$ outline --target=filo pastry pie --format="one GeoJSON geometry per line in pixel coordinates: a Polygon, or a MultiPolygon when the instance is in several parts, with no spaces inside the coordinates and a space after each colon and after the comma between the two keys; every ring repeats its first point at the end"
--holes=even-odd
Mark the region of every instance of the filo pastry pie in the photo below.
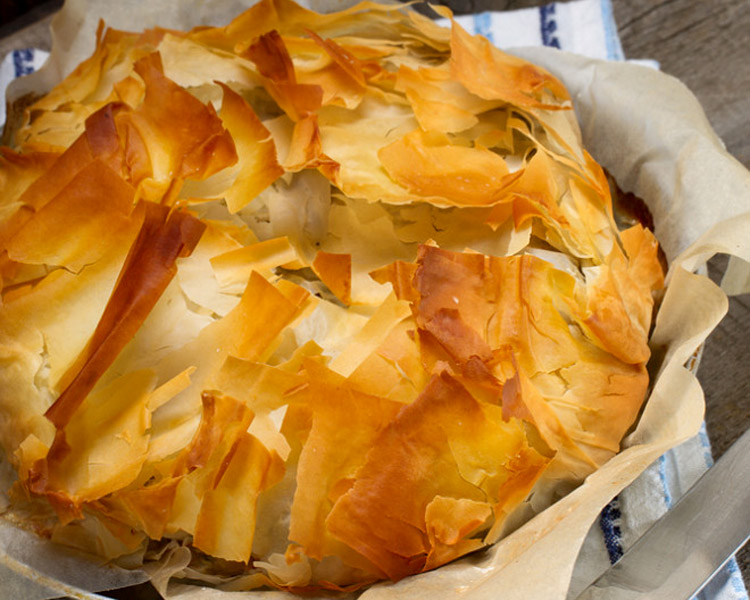
{"type": "Polygon", "coordinates": [[[455,23],[448,30],[403,7],[365,3],[341,12],[319,15],[285,0],[263,0],[226,26],[128,33],[100,26],[95,53],[56,87],[26,109],[2,155],[0,369],[0,441],[18,476],[7,517],[58,542],[133,565],[178,549],[192,552],[191,563],[174,575],[230,589],[353,590],[381,579],[398,580],[479,550],[577,484],[618,451],[620,440],[636,419],[648,388],[649,328],[663,273],[654,236],[639,223],[619,231],[607,177],[582,146],[570,98],[560,82],[544,70],[500,51],[455,23]]]}

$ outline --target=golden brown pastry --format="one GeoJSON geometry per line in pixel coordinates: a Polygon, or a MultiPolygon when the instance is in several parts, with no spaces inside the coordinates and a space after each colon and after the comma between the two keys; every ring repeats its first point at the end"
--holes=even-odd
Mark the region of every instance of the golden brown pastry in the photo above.
{"type": "Polygon", "coordinates": [[[111,559],[151,560],[182,545],[193,549],[193,563],[175,575],[223,587],[351,590],[384,578],[395,580],[435,567],[495,542],[534,496],[535,509],[577,483],[613,455],[637,416],[648,387],[648,339],[655,293],[664,283],[654,236],[639,225],[618,233],[606,176],[582,146],[570,99],[561,83],[546,71],[498,50],[454,23],[450,31],[405,8],[368,3],[334,14],[318,15],[285,0],[264,0],[224,27],[127,33],[101,27],[95,54],[28,110],[1,158],[0,442],[18,472],[10,515],[46,536],[111,559]]]}

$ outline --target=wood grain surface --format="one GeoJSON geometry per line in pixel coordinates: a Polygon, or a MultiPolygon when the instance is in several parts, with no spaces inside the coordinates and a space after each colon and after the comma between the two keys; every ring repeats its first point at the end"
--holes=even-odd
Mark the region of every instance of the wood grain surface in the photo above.
{"type": "MultiPolygon", "coordinates": [[[[684,82],[700,100],[712,125],[729,150],[745,167],[750,168],[750,1],[740,0],[613,0],[614,11],[624,50],[627,58],[646,58],[658,60],[663,70],[684,82]]],[[[730,299],[729,313],[706,343],[698,375],[706,395],[707,412],[706,419],[715,457],[720,456],[750,425],[750,296],[745,295],[730,299]]],[[[48,14],[59,5],[59,0],[53,0],[36,12],[34,22],[0,23],[0,56],[15,48],[32,47],[49,48],[48,14]]],[[[525,8],[545,4],[538,0],[449,0],[438,3],[448,4],[457,13],[525,8]]],[[[738,556],[746,583],[750,584],[750,549],[746,547],[738,556]]],[[[709,263],[709,274],[718,281],[727,261],[720,256],[709,263]]]]}

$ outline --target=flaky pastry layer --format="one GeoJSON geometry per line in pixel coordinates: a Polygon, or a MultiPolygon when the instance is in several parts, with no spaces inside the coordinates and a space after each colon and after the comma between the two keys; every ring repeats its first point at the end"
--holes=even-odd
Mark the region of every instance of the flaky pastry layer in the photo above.
{"type": "Polygon", "coordinates": [[[648,339],[656,291],[664,284],[656,240],[642,225],[618,232],[605,174],[582,146],[569,95],[555,77],[468,34],[455,22],[448,31],[406,8],[366,3],[338,13],[318,15],[287,0],[264,0],[224,27],[130,33],[101,28],[95,53],[54,89],[27,109],[13,148],[1,149],[0,270],[3,302],[0,308],[0,442],[18,471],[12,511],[52,539],[113,559],[154,560],[180,545],[193,549],[194,563],[174,575],[231,589],[348,590],[434,568],[497,541],[530,508],[536,511],[610,459],[636,419],[648,388],[648,339]]]}

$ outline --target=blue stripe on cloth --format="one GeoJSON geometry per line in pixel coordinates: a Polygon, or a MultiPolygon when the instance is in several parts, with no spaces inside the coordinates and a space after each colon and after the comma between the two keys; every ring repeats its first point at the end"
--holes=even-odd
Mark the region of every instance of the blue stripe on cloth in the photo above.
{"type": "Polygon", "coordinates": [[[666,455],[661,455],[658,461],[658,473],[660,481],[662,485],[665,504],[667,508],[671,508],[673,501],[667,478],[666,465],[667,460],[666,455]]]}
{"type": "Polygon", "coordinates": [[[599,525],[603,535],[605,544],[609,557],[610,563],[613,564],[622,557],[623,553],[622,541],[621,518],[622,514],[620,509],[619,498],[617,496],[600,512],[599,525]]]}
{"type": "Polygon", "coordinates": [[[747,600],[747,594],[739,567],[735,558],[731,558],[713,577],[697,595],[693,596],[693,600],[747,600]]]}
{"type": "Polygon", "coordinates": [[[605,42],[607,50],[607,58],[610,60],[624,60],[625,58],[617,29],[611,0],[600,0],[603,27],[604,25],[605,42]]]}
{"type": "Polygon", "coordinates": [[[544,46],[554,47],[560,49],[560,43],[555,33],[557,32],[556,11],[555,4],[550,4],[539,7],[540,15],[540,25],[542,42],[544,46]]]}
{"type": "Polygon", "coordinates": [[[22,50],[14,50],[12,54],[13,58],[14,76],[17,77],[30,74],[34,71],[33,60],[33,51],[30,49],[24,49],[22,50]]]}
{"type": "Polygon", "coordinates": [[[747,598],[747,593],[742,574],[739,568],[736,558],[732,558],[724,567],[730,574],[730,582],[734,592],[737,593],[739,598],[747,598]]]}
{"type": "Polygon", "coordinates": [[[490,42],[494,44],[492,28],[492,16],[490,12],[484,12],[480,13],[474,14],[473,19],[475,32],[487,38],[490,42]]]}
{"type": "Polygon", "coordinates": [[[711,446],[710,441],[707,433],[705,420],[700,427],[699,434],[699,440],[701,444],[703,450],[704,458],[707,468],[710,468],[714,463],[713,458],[711,452],[711,446]]]}

